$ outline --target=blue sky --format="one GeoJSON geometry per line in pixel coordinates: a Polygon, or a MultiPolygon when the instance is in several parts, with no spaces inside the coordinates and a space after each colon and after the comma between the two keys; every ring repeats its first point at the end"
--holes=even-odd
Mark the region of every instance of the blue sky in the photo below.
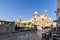
{"type": "Polygon", "coordinates": [[[18,17],[21,16],[22,16],[22,19],[30,19],[33,15],[35,10],[37,10],[40,16],[41,15],[43,14],[45,9],[49,10],[48,11],[49,18],[50,16],[52,19],[53,20],[57,19],[56,18],[56,16],[54,12],[56,9],[56,0],[0,0],[0,19],[2,19],[14,21],[18,20],[18,17]]]}

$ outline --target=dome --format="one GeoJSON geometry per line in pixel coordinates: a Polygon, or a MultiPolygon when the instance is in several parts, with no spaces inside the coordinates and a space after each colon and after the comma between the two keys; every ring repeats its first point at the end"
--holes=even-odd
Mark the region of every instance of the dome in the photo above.
{"type": "Polygon", "coordinates": [[[35,10],[34,14],[38,14],[37,10],[36,12],[35,10]]]}
{"type": "Polygon", "coordinates": [[[34,13],[34,16],[38,15],[39,16],[38,12],[36,10],[34,13]]]}

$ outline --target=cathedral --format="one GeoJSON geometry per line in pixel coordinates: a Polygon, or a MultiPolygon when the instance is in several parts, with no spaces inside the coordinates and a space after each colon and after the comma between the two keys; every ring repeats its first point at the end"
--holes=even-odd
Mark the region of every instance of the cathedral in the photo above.
{"type": "Polygon", "coordinates": [[[48,16],[48,12],[45,8],[44,14],[43,12],[43,15],[39,15],[37,11],[34,12],[33,17],[28,20],[22,20],[22,17],[20,16],[17,21],[16,23],[18,27],[22,27],[25,23],[26,27],[34,27],[32,26],[37,25],[38,28],[41,29],[41,27],[45,27],[46,26],[51,27],[52,24],[54,28],[55,26],[56,28],[56,22],[55,22],[49,17],[48,16]]]}

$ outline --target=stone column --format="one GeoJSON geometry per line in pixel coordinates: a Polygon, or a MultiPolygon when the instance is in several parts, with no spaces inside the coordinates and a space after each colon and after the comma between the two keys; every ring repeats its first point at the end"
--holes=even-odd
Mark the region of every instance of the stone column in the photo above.
{"type": "Polygon", "coordinates": [[[11,28],[12,32],[15,32],[15,27],[16,25],[14,24],[10,27],[12,27],[12,30],[11,28]]]}

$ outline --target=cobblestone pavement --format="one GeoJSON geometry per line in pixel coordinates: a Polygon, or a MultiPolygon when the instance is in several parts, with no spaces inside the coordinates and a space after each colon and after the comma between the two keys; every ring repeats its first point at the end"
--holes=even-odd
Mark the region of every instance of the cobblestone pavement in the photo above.
{"type": "Polygon", "coordinates": [[[0,40],[41,40],[41,39],[42,35],[41,37],[42,31],[37,31],[33,32],[35,31],[30,32],[32,31],[28,31],[26,32],[22,32],[10,34],[2,35],[0,35],[0,40]]]}

